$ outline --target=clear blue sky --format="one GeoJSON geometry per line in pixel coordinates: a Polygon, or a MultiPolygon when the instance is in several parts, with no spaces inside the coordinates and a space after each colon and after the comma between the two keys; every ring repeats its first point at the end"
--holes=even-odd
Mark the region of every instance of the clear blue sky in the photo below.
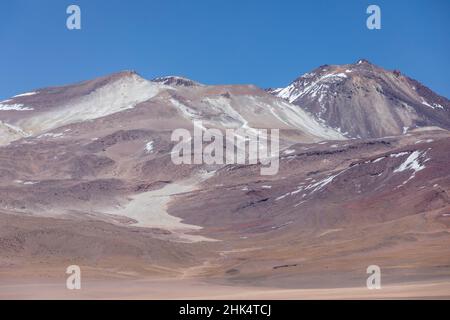
{"type": "Polygon", "coordinates": [[[360,58],[365,58],[388,69],[398,69],[423,83],[442,95],[450,98],[450,0],[328,0],[301,1],[297,0],[127,0],[1,0],[0,8],[0,99],[41,87],[71,83],[127,69],[134,69],[147,78],[165,75],[182,75],[207,84],[251,83],[263,87],[284,86],[298,76],[322,64],[340,64],[353,62],[360,58]],[[82,11],[82,31],[70,31],[66,29],[66,9],[69,4],[78,4],[82,11]],[[382,30],[372,32],[366,28],[366,9],[369,4],[378,4],[382,11],[382,30]]]}

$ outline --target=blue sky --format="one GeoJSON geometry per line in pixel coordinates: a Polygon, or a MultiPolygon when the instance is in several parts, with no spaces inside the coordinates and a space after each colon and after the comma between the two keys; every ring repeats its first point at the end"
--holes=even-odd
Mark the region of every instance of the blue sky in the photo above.
{"type": "Polygon", "coordinates": [[[189,1],[161,0],[1,0],[0,5],[0,99],[41,87],[71,83],[123,70],[135,70],[147,78],[165,75],[182,75],[207,84],[224,84],[251,83],[263,87],[285,86],[296,77],[323,64],[337,64],[352,63],[361,57],[389,69],[399,69],[404,73],[420,81],[442,95],[450,98],[450,0],[372,0],[317,0],[311,1],[289,0],[193,0],[189,1]],[[71,4],[80,5],[82,12],[82,31],[69,31],[66,27],[66,7],[71,4]],[[382,29],[374,31],[366,28],[366,9],[369,4],[380,5],[382,13],[382,29]]]}

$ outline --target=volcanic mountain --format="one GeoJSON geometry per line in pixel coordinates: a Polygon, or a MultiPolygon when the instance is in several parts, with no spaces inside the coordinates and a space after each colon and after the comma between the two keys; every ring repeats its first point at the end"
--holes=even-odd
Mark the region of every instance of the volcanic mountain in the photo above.
{"type": "Polygon", "coordinates": [[[339,131],[349,138],[373,138],[400,134],[405,133],[409,130],[426,126],[434,126],[450,129],[450,101],[446,98],[438,95],[417,81],[405,76],[399,71],[389,71],[375,65],[366,60],[360,60],[354,64],[340,65],[324,65],[298,78],[285,88],[269,89],[270,93],[300,107],[313,115],[319,121],[339,131]]]}
{"type": "MultiPolygon", "coordinates": [[[[133,125],[147,128],[157,126],[167,130],[179,127],[192,126],[193,121],[203,121],[204,125],[219,128],[278,128],[292,133],[305,142],[319,141],[325,139],[345,139],[340,133],[318,122],[306,112],[283,100],[279,99],[252,85],[205,86],[191,80],[179,77],[167,77],[157,78],[152,81],[146,80],[134,72],[127,71],[96,79],[62,87],[46,88],[19,95],[0,102],[0,129],[2,133],[0,143],[7,143],[16,139],[44,134],[55,134],[52,130],[73,124],[102,119],[115,115],[118,126],[125,127],[129,120],[133,125]],[[136,119],[132,118],[135,113],[139,113],[136,119]]],[[[98,126],[97,131],[102,128],[98,126]]]]}
{"type": "Polygon", "coordinates": [[[309,297],[297,290],[308,288],[348,288],[342,291],[353,294],[355,286],[366,290],[367,266],[376,264],[382,268],[384,298],[392,285],[397,296],[448,296],[450,272],[450,185],[448,113],[448,100],[436,95],[418,83],[395,72],[385,71],[363,60],[354,65],[323,67],[299,79],[289,89],[272,91],[278,97],[252,85],[208,85],[173,76],[147,80],[131,70],[71,85],[38,89],[0,102],[0,297],[68,297],[62,277],[68,265],[76,264],[82,268],[83,286],[79,297],[116,298],[173,298],[224,297],[226,292],[233,298],[276,297],[282,294],[292,298],[309,297]],[[198,120],[204,128],[280,129],[279,172],[273,176],[261,176],[261,164],[174,164],[171,159],[174,142],[170,139],[174,129],[193,130],[198,120]],[[417,283],[434,288],[430,291],[416,289],[417,283]],[[298,102],[311,101],[311,110],[298,102]]]}

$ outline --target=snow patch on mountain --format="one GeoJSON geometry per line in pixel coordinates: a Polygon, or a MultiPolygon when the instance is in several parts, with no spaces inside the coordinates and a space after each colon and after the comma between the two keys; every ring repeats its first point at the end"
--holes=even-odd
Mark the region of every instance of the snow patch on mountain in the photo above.
{"type": "Polygon", "coordinates": [[[423,97],[421,97],[422,101],[422,104],[430,108],[435,109],[440,109],[444,110],[444,107],[441,105],[437,103],[435,103],[431,104],[426,101],[423,97]]]}
{"type": "Polygon", "coordinates": [[[36,94],[39,93],[34,91],[32,92],[28,92],[20,94],[13,96],[13,98],[23,97],[27,96],[31,96],[36,94]]]}
{"type": "Polygon", "coordinates": [[[426,153],[418,151],[414,151],[399,167],[394,170],[395,174],[397,172],[402,172],[408,170],[413,170],[416,172],[423,170],[425,166],[419,163],[419,158],[426,153]]]}
{"type": "Polygon", "coordinates": [[[409,178],[402,183],[402,185],[406,185],[409,181],[415,177],[416,173],[424,169],[425,169],[425,167],[424,163],[430,160],[431,159],[422,160],[422,158],[426,155],[427,151],[414,151],[414,152],[410,154],[408,158],[397,168],[394,171],[394,173],[398,173],[410,170],[414,171],[413,172],[409,178]]]}
{"type": "Polygon", "coordinates": [[[148,142],[147,142],[145,146],[145,149],[147,153],[152,153],[154,149],[154,142],[153,140],[148,142]]]}
{"type": "Polygon", "coordinates": [[[339,176],[348,170],[349,169],[345,169],[338,173],[333,175],[331,175],[315,183],[309,185],[305,187],[305,190],[313,189],[310,193],[310,195],[315,192],[321,190],[327,185],[332,182],[335,178],[339,176]]]}
{"type": "Polygon", "coordinates": [[[30,111],[34,110],[34,108],[25,106],[24,104],[0,104],[0,111],[30,111]]]}
{"type": "Polygon", "coordinates": [[[342,81],[348,77],[345,73],[329,73],[321,76],[317,79],[310,82],[308,81],[314,74],[308,74],[301,77],[300,80],[294,82],[285,88],[277,89],[273,91],[277,96],[286,100],[291,103],[303,96],[308,94],[313,97],[317,96],[320,101],[323,100],[323,95],[327,88],[328,90],[330,84],[335,83],[342,81]]]}
{"type": "Polygon", "coordinates": [[[55,133],[49,132],[51,133],[46,133],[38,136],[37,138],[39,139],[46,138],[60,138],[64,136],[64,134],[62,133],[55,133]]]}
{"type": "Polygon", "coordinates": [[[390,154],[390,157],[394,157],[396,158],[407,155],[410,153],[408,152],[398,152],[400,153],[396,153],[390,154]]]}

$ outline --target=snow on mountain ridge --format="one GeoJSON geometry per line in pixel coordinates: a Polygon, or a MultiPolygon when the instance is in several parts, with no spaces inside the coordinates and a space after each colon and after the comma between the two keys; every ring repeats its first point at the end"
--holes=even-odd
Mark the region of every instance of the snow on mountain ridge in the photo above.
{"type": "Polygon", "coordinates": [[[390,71],[377,66],[366,60],[362,59],[353,64],[341,65],[324,65],[299,77],[284,88],[272,89],[266,91],[289,102],[309,112],[320,122],[341,132],[347,132],[348,137],[374,138],[393,135],[405,134],[404,128],[412,129],[425,126],[435,126],[450,129],[450,101],[436,94],[418,82],[403,75],[398,70],[390,71]]]}

